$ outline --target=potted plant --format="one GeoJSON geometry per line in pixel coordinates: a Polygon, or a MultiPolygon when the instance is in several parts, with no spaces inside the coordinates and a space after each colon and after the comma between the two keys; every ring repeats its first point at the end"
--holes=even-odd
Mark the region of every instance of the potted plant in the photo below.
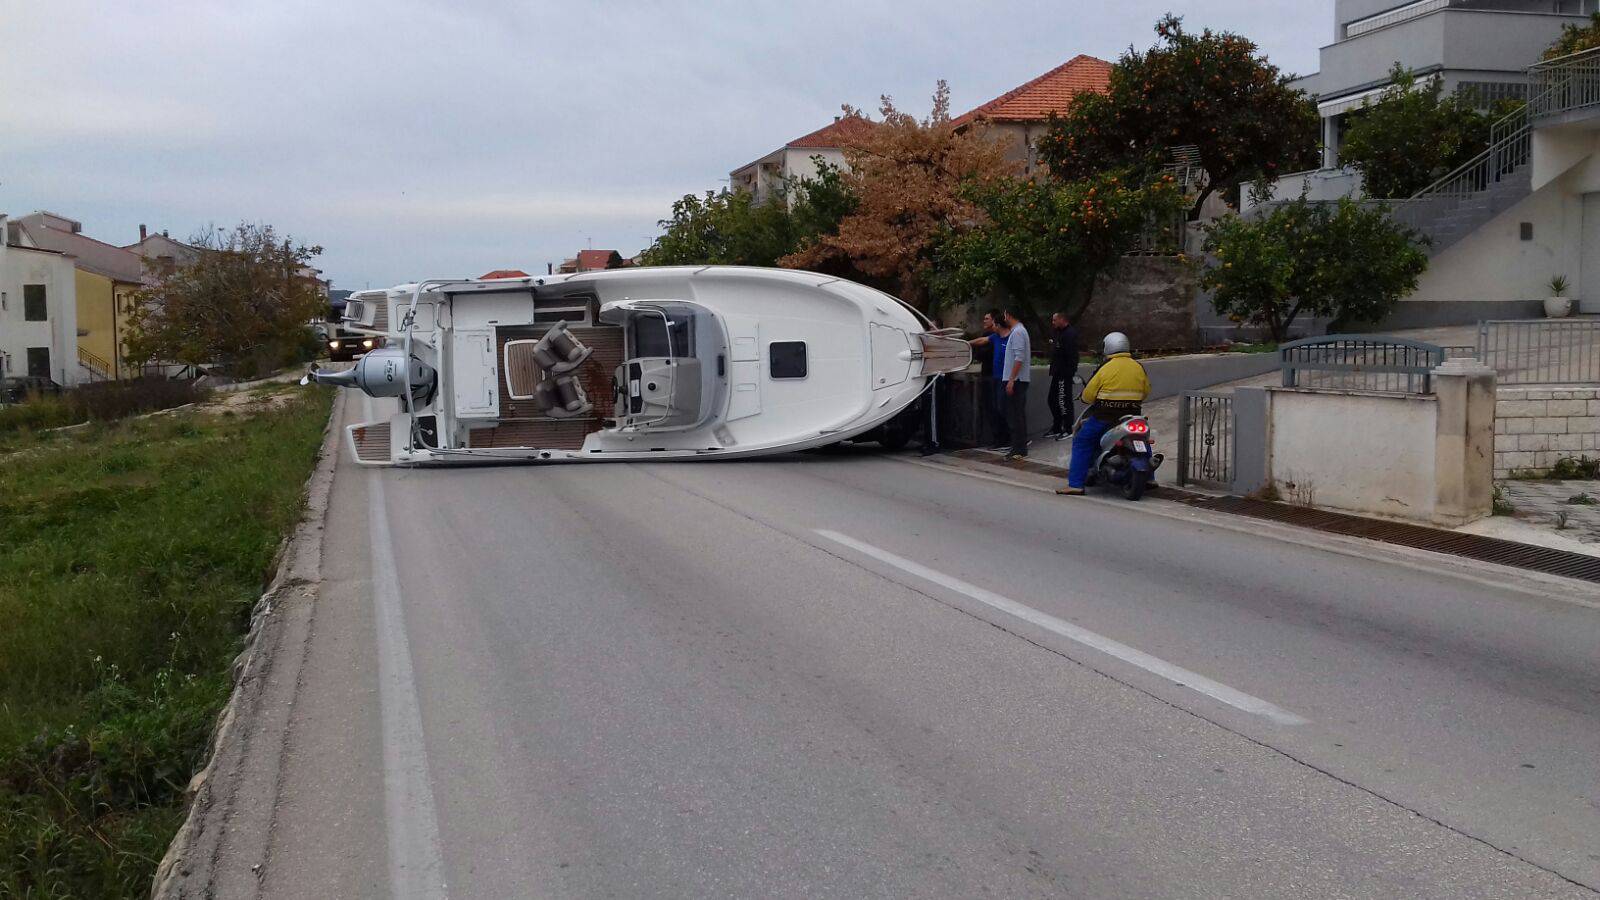
{"type": "Polygon", "coordinates": [[[1543,301],[1545,315],[1549,318],[1564,318],[1571,314],[1572,306],[1572,299],[1565,296],[1569,283],[1564,275],[1557,275],[1547,283],[1552,294],[1543,301]]]}

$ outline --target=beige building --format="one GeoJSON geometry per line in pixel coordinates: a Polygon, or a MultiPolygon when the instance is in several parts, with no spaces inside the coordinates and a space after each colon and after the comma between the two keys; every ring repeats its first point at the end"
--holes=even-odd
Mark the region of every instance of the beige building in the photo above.
{"type": "Polygon", "coordinates": [[[1064,115],[1077,95],[1085,92],[1102,93],[1107,90],[1113,65],[1107,61],[1085,55],[1078,55],[1065,63],[955,118],[953,122],[959,130],[980,121],[986,121],[994,134],[1011,142],[1009,158],[1021,164],[1024,174],[1031,176],[1039,172],[1041,164],[1037,154],[1037,144],[1048,128],[1050,115],[1064,115]]]}

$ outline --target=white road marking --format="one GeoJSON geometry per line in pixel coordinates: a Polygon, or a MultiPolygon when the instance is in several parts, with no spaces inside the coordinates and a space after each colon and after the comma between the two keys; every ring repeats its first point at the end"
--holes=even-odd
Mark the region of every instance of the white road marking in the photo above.
{"type": "MultiPolygon", "coordinates": [[[[435,802],[432,792],[412,663],[395,566],[381,469],[368,473],[369,528],[378,653],[378,668],[384,763],[385,824],[391,897],[407,900],[443,900],[447,897],[435,802]]],[[[371,416],[370,398],[365,406],[371,416]]]]}
{"type": "Polygon", "coordinates": [[[1308,720],[1273,704],[1051,615],[1041,612],[1009,598],[937,571],[872,545],[834,531],[817,529],[818,535],[915,576],[1038,626],[1058,635],[1133,665],[1240,710],[1263,717],[1277,724],[1293,726],[1308,724],[1308,720]]]}

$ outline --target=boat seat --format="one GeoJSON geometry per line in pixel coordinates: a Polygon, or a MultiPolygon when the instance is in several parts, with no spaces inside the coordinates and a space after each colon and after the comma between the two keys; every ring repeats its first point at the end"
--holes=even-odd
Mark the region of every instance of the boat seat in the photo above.
{"type": "Polygon", "coordinates": [[[551,418],[562,419],[580,418],[590,413],[593,408],[580,382],[571,375],[559,375],[542,381],[534,388],[532,399],[540,413],[551,418]]]}
{"type": "Polygon", "coordinates": [[[551,328],[533,347],[532,354],[539,367],[552,375],[558,375],[574,371],[589,358],[593,351],[570,333],[566,322],[560,322],[551,328]]]}

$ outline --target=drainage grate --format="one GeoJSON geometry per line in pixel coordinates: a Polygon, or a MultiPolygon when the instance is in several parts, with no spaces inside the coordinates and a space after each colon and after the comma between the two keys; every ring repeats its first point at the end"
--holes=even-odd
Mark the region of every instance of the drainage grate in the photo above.
{"type": "MultiPolygon", "coordinates": [[[[1363,538],[1591,582],[1600,583],[1600,557],[1440,529],[1245,498],[1206,495],[1165,486],[1152,496],[1197,508],[1274,521],[1325,532],[1363,538]]],[[[957,450],[954,456],[990,465],[1065,478],[1065,469],[1028,460],[1006,461],[992,453],[974,450],[957,450]]]]}

